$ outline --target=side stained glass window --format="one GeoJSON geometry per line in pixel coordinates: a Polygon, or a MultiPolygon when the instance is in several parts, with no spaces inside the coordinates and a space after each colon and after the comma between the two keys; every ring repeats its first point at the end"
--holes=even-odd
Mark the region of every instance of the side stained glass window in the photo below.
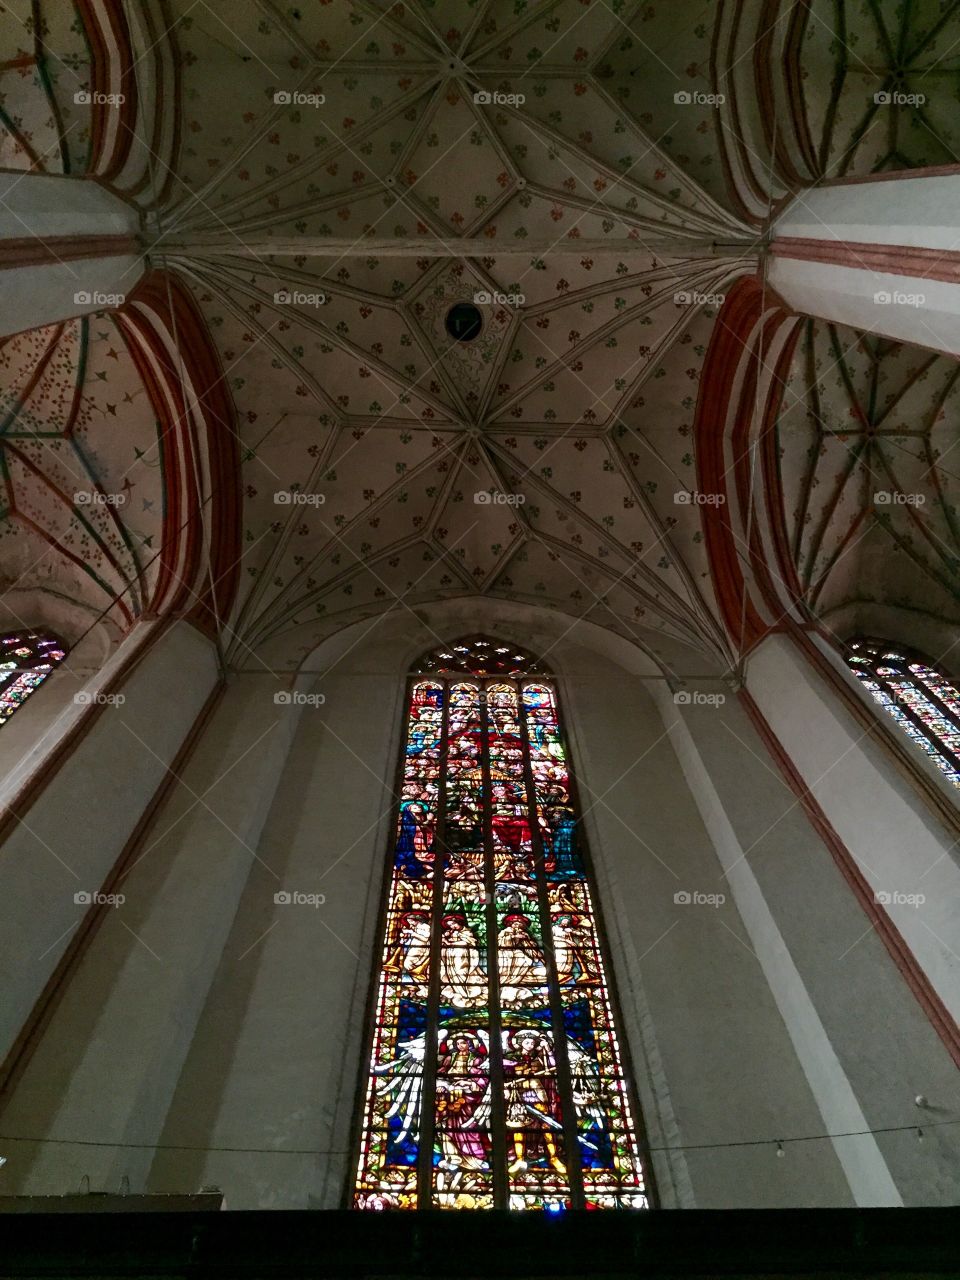
{"type": "Polygon", "coordinates": [[[66,648],[59,639],[46,633],[25,630],[0,636],[0,725],[4,724],[31,694],[66,656],[66,648]]]}
{"type": "Polygon", "coordinates": [[[921,749],[954,786],[960,787],[960,693],[948,679],[919,656],[901,648],[887,645],[881,641],[862,639],[848,644],[847,661],[859,679],[907,737],[921,749]]]}
{"type": "Polygon", "coordinates": [[[353,1199],[359,1209],[531,1209],[557,1213],[567,1208],[641,1208],[649,1205],[638,1113],[620,1042],[608,964],[584,851],[553,681],[534,657],[481,636],[425,655],[410,683],[400,801],[389,873],[353,1199]]]}

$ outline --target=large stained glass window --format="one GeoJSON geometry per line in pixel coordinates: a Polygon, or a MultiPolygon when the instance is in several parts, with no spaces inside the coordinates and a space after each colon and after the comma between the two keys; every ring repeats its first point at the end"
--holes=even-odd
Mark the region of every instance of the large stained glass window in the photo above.
{"type": "Polygon", "coordinates": [[[31,694],[66,656],[66,648],[57,638],[49,634],[26,629],[0,636],[0,725],[4,724],[31,694]]]}
{"type": "Polygon", "coordinates": [[[960,787],[960,693],[946,677],[918,655],[878,640],[862,639],[848,644],[847,661],[863,684],[908,737],[926,754],[954,786],[960,787]]]}
{"type": "Polygon", "coordinates": [[[399,807],[386,890],[382,956],[376,982],[354,1196],[358,1208],[510,1208],[560,1212],[567,1208],[643,1208],[648,1202],[636,1105],[619,1035],[602,933],[587,868],[553,681],[534,657],[500,642],[477,637],[434,651],[417,664],[410,685],[399,807]]]}

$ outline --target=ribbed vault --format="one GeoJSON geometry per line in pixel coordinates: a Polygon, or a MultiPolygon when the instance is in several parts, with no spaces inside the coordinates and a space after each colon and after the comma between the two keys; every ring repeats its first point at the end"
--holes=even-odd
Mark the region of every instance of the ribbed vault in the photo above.
{"type": "Polygon", "coordinates": [[[707,3],[692,11],[599,0],[411,0],[384,8],[362,0],[315,5],[239,0],[228,10],[183,0],[130,4],[15,0],[0,17],[7,55],[0,68],[0,145],[6,168],[98,175],[141,207],[153,284],[122,311],[9,339],[0,360],[6,470],[0,569],[26,589],[43,585],[88,614],[109,613],[119,631],[146,610],[189,612],[203,598],[235,667],[292,669],[327,636],[358,619],[463,595],[544,605],[601,624],[682,671],[727,670],[747,637],[743,596],[708,545],[754,580],[769,577],[764,624],[789,608],[828,619],[860,597],[955,617],[958,552],[950,455],[956,365],[816,324],[806,327],[777,386],[778,511],[766,511],[763,547],[733,488],[721,537],[714,512],[686,499],[709,471],[725,486],[737,467],[728,442],[705,460],[724,430],[716,388],[700,379],[709,347],[723,335],[722,299],[757,268],[765,224],[788,193],[825,177],[956,160],[952,118],[932,91],[956,65],[959,4],[707,3]],[[121,510],[79,511],[73,470],[133,495],[121,510]],[[451,338],[445,318],[456,303],[478,304],[483,330],[471,344],[451,338]],[[199,367],[177,367],[177,317],[207,339],[199,367]],[[880,482],[929,501],[881,512],[872,495],[880,482]],[[876,105],[876,91],[927,96],[928,104],[876,105]],[[125,102],[84,106],[75,94],[98,89],[125,102]]]}

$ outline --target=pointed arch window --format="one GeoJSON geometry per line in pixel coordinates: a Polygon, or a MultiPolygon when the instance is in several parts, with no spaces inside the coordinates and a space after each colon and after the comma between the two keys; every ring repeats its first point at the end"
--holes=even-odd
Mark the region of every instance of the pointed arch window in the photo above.
{"type": "Polygon", "coordinates": [[[353,1201],[357,1208],[512,1208],[557,1212],[567,1208],[643,1208],[649,1204],[638,1109],[634,1096],[561,725],[556,686],[542,662],[520,649],[477,636],[428,653],[414,668],[409,687],[399,805],[385,890],[380,959],[374,987],[353,1201]]]}
{"type": "Polygon", "coordinates": [[[0,636],[0,725],[4,724],[65,657],[67,650],[65,645],[56,637],[49,633],[25,629],[0,636]]]}
{"type": "Polygon", "coordinates": [[[945,675],[920,655],[900,646],[866,638],[849,642],[846,660],[859,679],[907,737],[921,749],[954,786],[960,787],[960,693],[945,675]]]}

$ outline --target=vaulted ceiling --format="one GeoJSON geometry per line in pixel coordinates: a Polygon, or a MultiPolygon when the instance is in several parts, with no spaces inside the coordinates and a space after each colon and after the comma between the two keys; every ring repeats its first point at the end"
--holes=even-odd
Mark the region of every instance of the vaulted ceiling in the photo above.
{"type": "Polygon", "coordinates": [[[46,588],[84,605],[87,621],[105,616],[118,636],[144,610],[156,583],[165,487],[157,446],[157,425],[151,405],[113,317],[106,315],[72,321],[12,337],[0,349],[0,463],[3,485],[0,510],[0,562],[5,592],[46,588]]]}
{"type": "MultiPolygon", "coordinates": [[[[724,670],[735,647],[720,622],[698,505],[683,500],[697,485],[693,424],[704,358],[726,290],[758,263],[758,236],[775,200],[822,175],[944,161],[956,122],[942,107],[871,110],[872,94],[892,81],[917,93],[955,65],[959,5],[708,3],[689,9],[599,0],[411,0],[384,8],[362,0],[296,5],[274,0],[142,0],[128,38],[138,52],[136,121],[116,128],[112,151],[72,98],[97,73],[79,12],[64,3],[16,1],[0,17],[8,60],[0,69],[3,167],[105,173],[145,209],[152,263],[189,287],[213,337],[236,408],[242,491],[240,586],[222,638],[230,663],[246,669],[291,669],[326,635],[361,617],[465,593],[543,603],[618,631],[680,671],[724,670]],[[479,300],[483,330],[474,342],[453,339],[444,323],[451,305],[479,300]],[[124,130],[152,144],[124,147],[124,130]]],[[[800,344],[780,424],[786,518],[810,609],[827,613],[865,591],[931,609],[953,607],[956,560],[950,476],[929,466],[956,419],[951,363],[814,326],[800,344]],[[889,461],[903,483],[940,487],[936,531],[924,527],[933,508],[876,512],[869,484],[889,461]],[[868,515],[876,527],[853,555],[846,549],[868,515]]],[[[155,515],[168,480],[129,336],[107,315],[8,340],[0,356],[7,464],[0,567],[11,580],[29,572],[94,613],[121,595],[132,617],[149,597],[155,515]],[[71,503],[68,463],[132,493],[131,501],[91,517],[71,503]]]]}
{"type": "Polygon", "coordinates": [[[813,613],[827,621],[855,606],[887,605],[960,623],[960,556],[958,552],[960,477],[957,424],[960,419],[960,363],[948,357],[865,336],[854,342],[834,327],[810,321],[806,324],[777,426],[787,529],[807,603],[813,613]]]}

